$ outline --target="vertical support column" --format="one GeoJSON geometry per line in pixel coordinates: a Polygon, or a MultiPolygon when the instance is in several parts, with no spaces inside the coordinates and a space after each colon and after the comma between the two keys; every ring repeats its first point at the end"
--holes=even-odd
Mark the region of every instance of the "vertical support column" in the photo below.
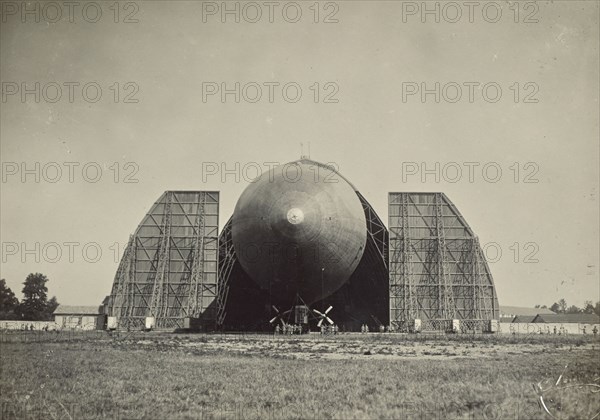
{"type": "Polygon", "coordinates": [[[493,306],[495,301],[493,287],[492,285],[492,293],[488,295],[486,290],[489,286],[486,274],[486,269],[482,270],[483,260],[482,262],[483,257],[478,238],[476,235],[474,239],[475,254],[473,262],[476,268],[476,283],[478,291],[477,301],[478,307],[477,319],[493,319],[494,315],[493,306]],[[489,302],[491,300],[492,309],[490,311],[489,302]]]}
{"type": "Polygon", "coordinates": [[[479,264],[479,245],[477,237],[473,237],[471,242],[472,244],[471,256],[470,260],[471,268],[472,286],[473,312],[471,315],[471,319],[481,319],[481,313],[480,300],[482,297],[480,289],[481,277],[480,269],[479,264]]]}
{"type": "Polygon", "coordinates": [[[154,316],[157,326],[159,317],[163,316],[166,311],[166,306],[168,306],[168,296],[166,296],[166,291],[164,287],[166,281],[168,284],[170,251],[170,224],[172,192],[166,193],[160,243],[158,251],[157,269],[150,304],[150,316],[154,316]]]}
{"type": "Polygon", "coordinates": [[[403,282],[405,290],[405,307],[404,311],[405,317],[404,322],[411,322],[418,317],[418,305],[417,300],[415,280],[412,269],[412,249],[408,208],[409,204],[409,198],[408,194],[404,193],[402,195],[402,218],[403,268],[403,282]]]}
{"type": "Polygon", "coordinates": [[[112,300],[109,312],[110,316],[121,318],[122,314],[123,308],[126,297],[126,292],[128,285],[128,271],[132,260],[131,255],[133,236],[130,235],[129,240],[123,255],[119,264],[115,279],[115,284],[112,293],[112,300]]]}
{"type": "Polygon", "coordinates": [[[229,283],[231,271],[236,260],[235,252],[231,235],[231,218],[225,225],[219,239],[218,250],[218,279],[216,303],[217,304],[216,323],[217,328],[222,327],[225,320],[226,314],[225,308],[229,289],[229,283]]]}
{"type": "Polygon", "coordinates": [[[436,193],[434,198],[436,211],[436,226],[438,257],[438,273],[440,286],[438,291],[441,317],[448,320],[454,319],[455,313],[451,276],[449,271],[446,245],[443,215],[443,198],[441,193],[436,193]]]}
{"type": "Polygon", "coordinates": [[[135,302],[136,272],[137,260],[137,238],[134,234],[131,252],[132,257],[128,272],[128,286],[127,284],[129,290],[125,289],[124,292],[126,295],[125,312],[124,316],[126,319],[127,326],[130,322],[131,318],[134,314],[135,302]]]}
{"type": "Polygon", "coordinates": [[[200,313],[204,310],[203,303],[204,279],[204,250],[205,228],[205,219],[204,215],[205,211],[206,196],[204,192],[200,192],[198,199],[197,210],[195,224],[193,257],[192,260],[191,281],[187,312],[188,316],[194,317],[198,317],[200,313]]]}
{"type": "MultiPolygon", "coordinates": [[[[402,221],[399,227],[392,217],[396,212],[394,209],[398,207],[399,197],[401,200],[401,193],[389,193],[388,198],[388,214],[389,236],[388,258],[389,282],[389,314],[390,324],[397,329],[403,329],[403,322],[405,318],[403,304],[405,292],[401,277],[402,273],[402,250],[399,244],[400,240],[402,221]]],[[[401,210],[397,213],[401,216],[401,210]]]]}

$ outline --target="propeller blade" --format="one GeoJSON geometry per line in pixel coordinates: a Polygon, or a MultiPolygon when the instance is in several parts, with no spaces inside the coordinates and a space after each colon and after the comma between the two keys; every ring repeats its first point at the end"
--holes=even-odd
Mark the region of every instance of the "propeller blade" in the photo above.
{"type": "Polygon", "coordinates": [[[276,306],[272,305],[272,309],[273,308],[275,312],[279,314],[280,312],[276,306]]]}
{"type": "Polygon", "coordinates": [[[278,317],[277,316],[273,318],[269,321],[272,325],[278,317]]]}
{"type": "Polygon", "coordinates": [[[325,314],[324,314],[319,311],[315,309],[313,309],[314,312],[321,316],[325,316],[325,314]]]}
{"type": "Polygon", "coordinates": [[[330,325],[331,324],[332,326],[333,322],[329,317],[326,317],[326,318],[330,325]]]}
{"type": "Polygon", "coordinates": [[[326,309],[325,314],[328,314],[329,312],[333,307],[331,306],[329,306],[327,310],[326,309]]]}
{"type": "Polygon", "coordinates": [[[320,319],[317,325],[319,327],[321,327],[323,320],[324,319],[320,319]]]}

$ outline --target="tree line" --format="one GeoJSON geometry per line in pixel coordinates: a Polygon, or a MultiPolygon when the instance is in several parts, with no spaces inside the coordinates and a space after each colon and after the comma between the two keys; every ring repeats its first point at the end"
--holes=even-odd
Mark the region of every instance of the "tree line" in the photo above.
{"type": "Polygon", "coordinates": [[[567,314],[579,314],[577,313],[594,314],[600,316],[600,301],[596,302],[595,304],[590,300],[585,301],[583,307],[581,308],[575,305],[571,305],[569,306],[564,298],[562,298],[557,302],[553,303],[550,307],[537,305],[536,304],[535,308],[551,309],[550,310],[556,313],[567,314]]]}
{"type": "MultiPolygon", "coordinates": [[[[47,298],[48,290],[46,284],[49,280],[46,276],[40,273],[32,273],[28,275],[23,284],[24,286],[22,290],[23,298],[20,303],[12,290],[6,284],[5,279],[0,279],[0,320],[22,320],[41,321],[52,320],[52,314],[59,304],[55,296],[50,299],[47,298]]],[[[543,305],[535,305],[535,308],[546,308],[556,313],[572,314],[583,313],[600,315],[600,300],[594,304],[591,300],[585,301],[582,309],[573,304],[569,306],[564,298],[563,298],[549,306],[543,305]]]]}
{"type": "Polygon", "coordinates": [[[59,304],[55,296],[48,300],[48,289],[46,284],[49,280],[46,276],[40,273],[32,273],[28,275],[23,284],[24,286],[22,290],[23,298],[20,302],[11,289],[6,284],[5,279],[0,279],[0,320],[17,320],[40,321],[48,321],[52,320],[52,314],[59,304]]]}

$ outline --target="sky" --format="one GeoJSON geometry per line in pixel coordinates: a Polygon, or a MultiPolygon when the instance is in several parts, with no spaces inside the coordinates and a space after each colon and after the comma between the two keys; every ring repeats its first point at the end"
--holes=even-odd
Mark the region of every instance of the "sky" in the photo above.
{"type": "Polygon", "coordinates": [[[21,2],[2,2],[0,21],[0,150],[2,165],[0,238],[2,243],[1,276],[20,298],[23,280],[31,271],[47,274],[49,293],[65,304],[96,305],[109,293],[124,243],[164,190],[220,190],[220,226],[230,217],[237,199],[259,168],[267,169],[270,162],[287,163],[309,152],[313,160],[334,163],[386,220],[388,191],[442,191],[453,201],[484,245],[501,305],[549,305],[561,298],[580,306],[587,300],[600,300],[599,263],[599,3],[595,1],[513,2],[480,2],[471,11],[465,2],[444,3],[424,2],[359,1],[311,2],[249,2],[152,1],[118,2],[78,2],[72,11],[64,2],[29,2],[25,11],[21,2]]]}

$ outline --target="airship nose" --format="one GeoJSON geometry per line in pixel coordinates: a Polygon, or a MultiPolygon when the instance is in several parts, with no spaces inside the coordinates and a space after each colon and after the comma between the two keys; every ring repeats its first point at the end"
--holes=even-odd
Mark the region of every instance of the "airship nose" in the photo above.
{"type": "Polygon", "coordinates": [[[293,225],[296,225],[302,223],[304,219],[304,214],[301,209],[297,208],[291,208],[287,213],[287,221],[293,225]]]}

